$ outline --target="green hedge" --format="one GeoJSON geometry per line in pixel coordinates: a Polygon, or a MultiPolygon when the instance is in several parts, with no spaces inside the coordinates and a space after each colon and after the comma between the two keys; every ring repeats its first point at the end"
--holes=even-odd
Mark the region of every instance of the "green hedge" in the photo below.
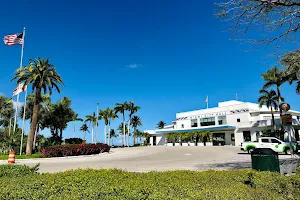
{"type": "Polygon", "coordinates": [[[130,199],[135,200],[142,199],[173,199],[177,200],[188,199],[270,199],[300,199],[300,175],[288,176],[283,176],[268,172],[257,172],[249,170],[233,171],[208,171],[204,172],[184,171],[153,172],[145,173],[131,173],[118,170],[76,170],[53,174],[40,174],[30,173],[26,176],[4,176],[0,177],[0,199],[99,199],[130,199]]]}
{"type": "MultiPolygon", "coordinates": [[[[18,155],[16,151],[15,159],[27,159],[38,158],[42,158],[44,157],[43,154],[39,153],[35,154],[33,154],[30,156],[22,155],[18,155]]],[[[5,155],[0,155],[0,160],[8,160],[8,156],[10,155],[7,154],[5,155]]]]}
{"type": "MultiPolygon", "coordinates": [[[[24,177],[24,175],[31,175],[36,174],[39,166],[39,164],[33,167],[17,165],[0,165],[0,179],[1,177],[5,178],[10,177],[8,178],[20,177],[24,177]]],[[[1,178],[0,180],[1,182],[1,178]]]]}

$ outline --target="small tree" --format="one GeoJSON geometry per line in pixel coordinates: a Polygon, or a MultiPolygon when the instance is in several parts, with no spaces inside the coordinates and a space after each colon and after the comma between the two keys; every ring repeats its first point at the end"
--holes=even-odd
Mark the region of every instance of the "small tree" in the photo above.
{"type": "Polygon", "coordinates": [[[163,129],[165,127],[166,123],[163,121],[159,121],[157,125],[158,130],[159,129],[163,129]]]}
{"type": "Polygon", "coordinates": [[[245,40],[252,43],[266,47],[276,41],[289,42],[294,42],[294,39],[300,27],[299,19],[300,5],[299,0],[224,0],[220,3],[216,3],[216,16],[222,19],[225,19],[226,23],[229,23],[231,27],[229,30],[233,31],[235,36],[241,36],[237,39],[243,38],[243,36],[252,30],[257,30],[259,29],[266,34],[255,34],[260,36],[260,38],[245,40]]]}

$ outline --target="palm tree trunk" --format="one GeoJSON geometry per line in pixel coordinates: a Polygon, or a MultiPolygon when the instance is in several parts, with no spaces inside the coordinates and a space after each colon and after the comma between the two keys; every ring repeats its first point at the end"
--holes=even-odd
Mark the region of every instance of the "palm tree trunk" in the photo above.
{"type": "Polygon", "coordinates": [[[74,127],[73,138],[75,138],[76,126],[76,121],[74,119],[74,127]]]}
{"type": "Polygon", "coordinates": [[[126,133],[125,130],[126,132],[125,127],[125,117],[123,112],[123,144],[125,148],[126,144],[126,133]]]}
{"type": "Polygon", "coordinates": [[[134,147],[136,144],[136,127],[134,127],[134,147]]]}
{"type": "Polygon", "coordinates": [[[128,121],[128,126],[127,130],[128,128],[127,133],[127,145],[129,148],[129,140],[130,126],[130,118],[128,121]]]}
{"type": "Polygon", "coordinates": [[[86,131],[84,131],[84,140],[86,140],[86,131]]]}
{"type": "Polygon", "coordinates": [[[39,106],[39,102],[41,90],[40,88],[36,88],[36,92],[34,100],[33,112],[31,125],[30,126],[30,131],[28,135],[28,137],[26,149],[26,155],[29,156],[32,154],[32,150],[34,135],[37,124],[38,118],[39,106]]]}
{"type": "Polygon", "coordinates": [[[63,129],[60,129],[60,145],[62,142],[62,134],[63,136],[62,132],[63,134],[63,129]]]}
{"type": "Polygon", "coordinates": [[[36,126],[36,127],[34,139],[33,146],[33,150],[35,150],[36,145],[36,141],[37,135],[39,131],[39,125],[36,126]]]}
{"type": "Polygon", "coordinates": [[[281,103],[281,99],[280,86],[276,86],[277,92],[278,97],[279,97],[278,101],[279,105],[281,103]]]}
{"type": "Polygon", "coordinates": [[[107,132],[106,126],[108,125],[104,124],[104,144],[106,144],[106,140],[107,132]]]}
{"type": "Polygon", "coordinates": [[[271,105],[271,109],[272,121],[272,126],[275,132],[276,127],[275,129],[275,120],[273,112],[273,109],[271,105]]]}
{"type": "Polygon", "coordinates": [[[110,146],[110,134],[111,128],[110,127],[110,123],[109,121],[108,128],[108,146],[110,146]]]}
{"type": "Polygon", "coordinates": [[[92,126],[92,143],[94,143],[94,123],[92,126]]]}

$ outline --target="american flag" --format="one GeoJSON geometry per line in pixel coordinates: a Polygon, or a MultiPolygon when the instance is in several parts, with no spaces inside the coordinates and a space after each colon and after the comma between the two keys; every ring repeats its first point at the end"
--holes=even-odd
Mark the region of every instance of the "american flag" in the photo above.
{"type": "Polygon", "coordinates": [[[12,46],[16,44],[23,45],[23,33],[17,33],[19,34],[14,34],[5,36],[4,39],[4,43],[9,46],[12,46]]]}

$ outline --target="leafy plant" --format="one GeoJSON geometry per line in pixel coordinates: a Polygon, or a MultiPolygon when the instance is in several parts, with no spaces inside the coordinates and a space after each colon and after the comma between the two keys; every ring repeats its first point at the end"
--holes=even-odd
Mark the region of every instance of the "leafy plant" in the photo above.
{"type": "Polygon", "coordinates": [[[88,155],[97,154],[105,152],[109,152],[110,148],[108,145],[100,143],[96,144],[74,144],[62,145],[46,147],[47,148],[42,149],[42,154],[46,157],[60,157],[71,156],[88,155]]]}

